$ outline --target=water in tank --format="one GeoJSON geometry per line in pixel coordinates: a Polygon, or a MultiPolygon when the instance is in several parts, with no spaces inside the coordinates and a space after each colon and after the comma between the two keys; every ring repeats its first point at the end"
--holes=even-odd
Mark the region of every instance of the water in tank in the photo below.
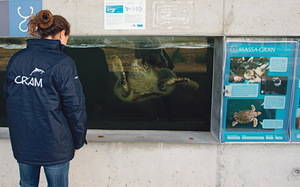
{"type": "MultiPolygon", "coordinates": [[[[75,61],[86,98],[86,102],[88,117],[88,128],[92,129],[153,130],[199,130],[208,131],[210,127],[212,74],[213,62],[213,40],[205,37],[186,37],[180,36],[174,37],[122,36],[80,37],[71,37],[65,52],[75,61]]],[[[0,85],[2,89],[6,67],[11,55],[21,49],[26,47],[26,38],[0,38],[0,85]]],[[[0,100],[0,126],[6,126],[4,100],[0,100]]],[[[3,93],[1,88],[0,94],[1,98],[3,93]]]]}

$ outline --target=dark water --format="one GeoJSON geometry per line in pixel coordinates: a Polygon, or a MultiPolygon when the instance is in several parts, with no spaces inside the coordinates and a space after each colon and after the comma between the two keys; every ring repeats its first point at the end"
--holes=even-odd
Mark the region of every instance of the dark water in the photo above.
{"type": "MultiPolygon", "coordinates": [[[[86,97],[86,101],[88,117],[88,127],[94,129],[128,129],[171,130],[195,130],[210,131],[211,97],[213,48],[199,49],[168,49],[138,50],[140,51],[115,48],[104,48],[94,47],[92,48],[68,48],[65,53],[73,58],[76,63],[78,71],[86,97]],[[133,58],[138,58],[142,59],[153,67],[158,68],[166,68],[175,73],[177,77],[183,77],[191,79],[199,84],[199,89],[196,90],[182,84],[178,84],[170,94],[148,99],[138,102],[125,102],[119,99],[115,94],[113,90],[117,79],[115,72],[111,68],[109,59],[113,55],[117,55],[127,63],[130,63],[133,58]]],[[[3,100],[0,101],[0,126],[6,126],[4,104],[3,100]]],[[[0,71],[0,87],[3,88],[3,83],[5,71],[0,71]]],[[[1,89],[0,94],[1,99],[3,93],[1,89]]]]}

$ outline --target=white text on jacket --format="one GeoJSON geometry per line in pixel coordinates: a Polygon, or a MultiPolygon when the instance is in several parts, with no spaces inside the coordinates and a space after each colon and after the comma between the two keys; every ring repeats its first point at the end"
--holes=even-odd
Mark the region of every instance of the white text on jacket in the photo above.
{"type": "Polygon", "coordinates": [[[14,81],[16,84],[20,84],[30,86],[43,88],[43,79],[39,78],[41,79],[38,79],[34,77],[18,76],[14,79],[14,81]]]}

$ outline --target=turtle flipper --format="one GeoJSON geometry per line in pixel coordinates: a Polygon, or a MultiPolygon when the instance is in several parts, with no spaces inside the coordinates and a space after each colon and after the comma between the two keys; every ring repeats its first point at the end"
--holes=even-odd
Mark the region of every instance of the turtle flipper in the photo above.
{"type": "Polygon", "coordinates": [[[237,121],[233,121],[232,124],[233,127],[237,125],[239,123],[237,121]]]}
{"type": "Polygon", "coordinates": [[[124,69],[123,64],[120,58],[118,57],[120,56],[114,55],[111,58],[111,68],[113,73],[120,79],[122,75],[123,72],[125,72],[124,69]]]}
{"type": "Polygon", "coordinates": [[[114,90],[122,93],[116,93],[117,95],[121,95],[125,97],[129,95],[130,94],[130,90],[126,74],[124,70],[123,64],[120,58],[116,55],[114,55],[113,57],[112,55],[111,66],[112,64],[112,69],[114,73],[118,79],[115,86],[116,88],[120,88],[114,90]]]}
{"type": "Polygon", "coordinates": [[[176,78],[172,78],[166,81],[163,86],[167,87],[169,86],[173,86],[174,84],[174,86],[178,84],[182,84],[182,83],[194,89],[198,89],[199,88],[199,84],[197,82],[193,81],[188,78],[184,77],[174,77],[176,78]]]}
{"type": "Polygon", "coordinates": [[[256,111],[256,107],[253,105],[251,105],[251,109],[252,111],[256,111]]]}
{"type": "Polygon", "coordinates": [[[256,118],[254,118],[253,121],[253,127],[257,127],[258,123],[258,119],[256,118]]]}

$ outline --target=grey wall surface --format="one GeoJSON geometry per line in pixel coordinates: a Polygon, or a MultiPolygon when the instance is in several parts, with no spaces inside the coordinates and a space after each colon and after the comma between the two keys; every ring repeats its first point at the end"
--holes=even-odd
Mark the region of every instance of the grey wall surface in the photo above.
{"type": "MultiPolygon", "coordinates": [[[[180,144],[158,143],[102,143],[98,142],[96,143],[90,143],[81,150],[76,153],[75,159],[71,162],[70,177],[70,186],[73,187],[254,187],[299,187],[300,181],[300,175],[293,171],[300,166],[300,149],[299,145],[286,145],[282,144],[278,145],[235,145],[201,144],[180,144]]],[[[17,164],[12,155],[9,140],[5,139],[0,140],[0,167],[0,187],[16,187],[18,183],[18,173],[17,164]]],[[[41,174],[41,187],[46,187],[45,176],[41,174]]]]}
{"type": "Polygon", "coordinates": [[[265,36],[299,36],[300,34],[299,18],[300,18],[300,0],[284,0],[286,1],[278,0],[224,0],[225,4],[224,9],[224,34],[232,36],[236,35],[265,36]]]}
{"type": "Polygon", "coordinates": [[[8,33],[8,26],[9,28],[8,21],[8,1],[0,1],[0,26],[1,24],[0,31],[0,36],[6,36],[10,35],[8,33]]]}
{"type": "Polygon", "coordinates": [[[43,8],[51,10],[56,14],[60,14],[66,17],[71,22],[72,28],[72,33],[75,35],[170,35],[168,34],[177,35],[222,35],[222,29],[223,1],[217,0],[203,0],[199,1],[195,0],[180,0],[176,1],[170,0],[146,0],[146,30],[124,30],[110,31],[104,30],[104,1],[92,0],[87,0],[83,3],[79,0],[60,1],[58,0],[43,0],[43,8]],[[156,7],[163,7],[167,8],[173,6],[171,14],[174,14],[171,20],[166,18],[165,13],[156,7]],[[188,12],[188,14],[182,12],[188,12]]]}
{"type": "Polygon", "coordinates": [[[224,35],[231,36],[239,35],[268,36],[300,36],[299,18],[300,14],[300,0],[242,0],[150,0],[146,0],[146,30],[113,30],[115,31],[104,30],[104,1],[94,0],[87,0],[83,1],[77,0],[43,0],[43,8],[52,10],[55,14],[60,14],[64,16],[71,22],[72,28],[72,34],[77,35],[199,35],[220,36],[224,35]]]}

